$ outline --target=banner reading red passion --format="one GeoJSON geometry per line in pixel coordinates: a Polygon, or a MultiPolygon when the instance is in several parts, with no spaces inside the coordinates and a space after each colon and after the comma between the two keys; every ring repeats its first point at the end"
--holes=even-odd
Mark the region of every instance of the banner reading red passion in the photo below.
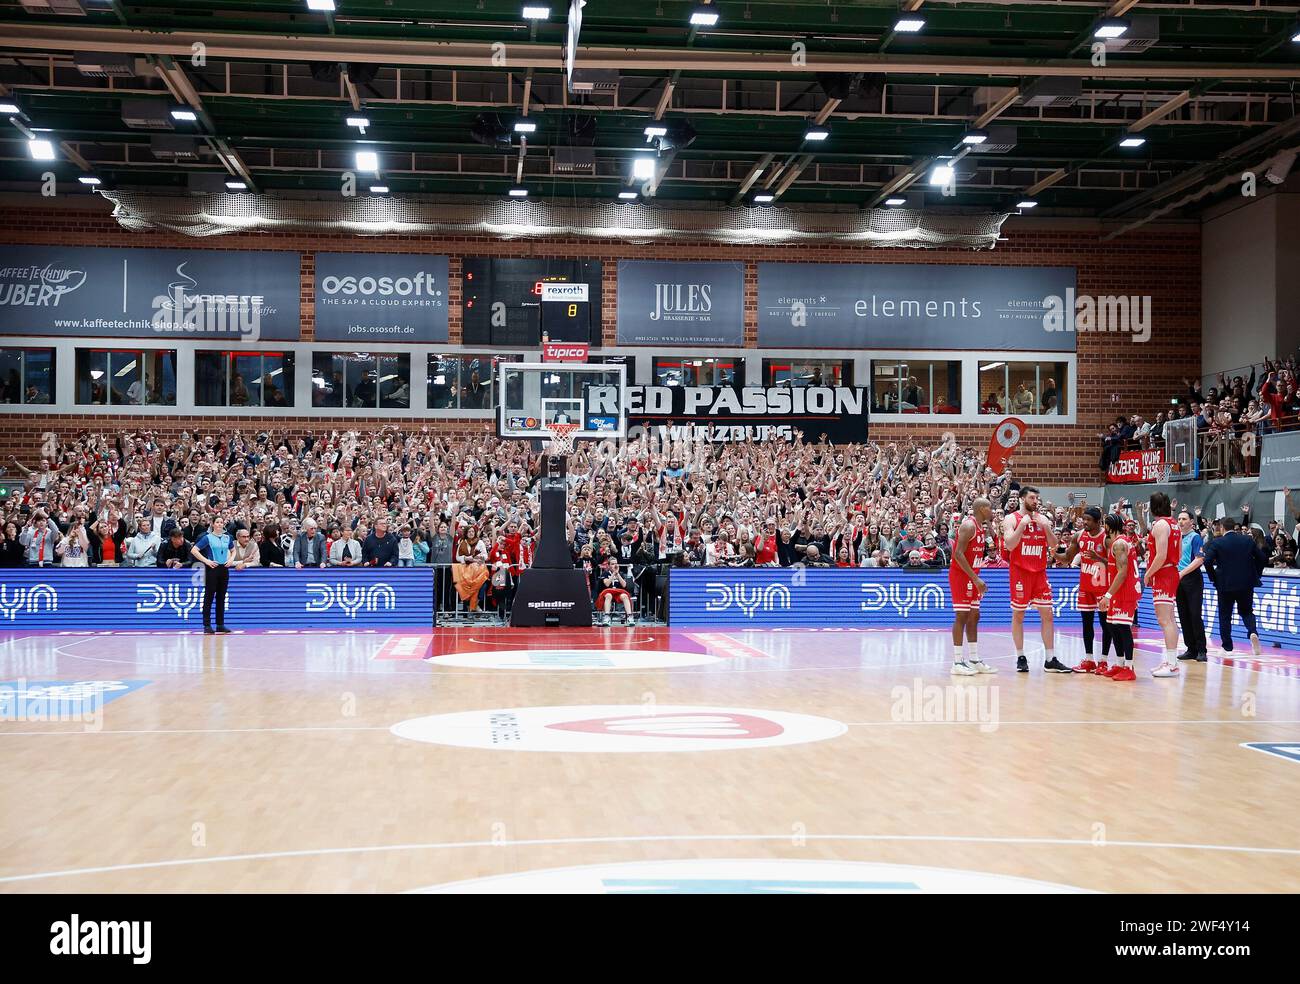
{"type": "Polygon", "coordinates": [[[1108,482],[1113,483],[1148,483],[1162,481],[1164,469],[1164,454],[1162,449],[1151,450],[1122,452],[1117,461],[1110,465],[1108,471],[1108,482]]]}

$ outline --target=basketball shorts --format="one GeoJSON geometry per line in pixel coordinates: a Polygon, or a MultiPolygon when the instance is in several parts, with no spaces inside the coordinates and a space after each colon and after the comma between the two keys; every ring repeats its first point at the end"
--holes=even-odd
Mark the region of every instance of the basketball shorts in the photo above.
{"type": "Polygon", "coordinates": [[[1077,606],[1077,610],[1081,612],[1088,612],[1099,611],[1099,604],[1103,593],[1096,593],[1081,586],[1078,592],[1077,606]]]}
{"type": "Polygon", "coordinates": [[[1163,604],[1172,605],[1176,604],[1176,597],[1180,579],[1176,569],[1171,566],[1164,566],[1157,572],[1153,581],[1153,604],[1163,604]]]}
{"type": "Polygon", "coordinates": [[[974,610],[978,611],[980,607],[980,595],[974,582],[969,578],[958,568],[950,568],[949,584],[953,610],[959,612],[974,610]]]}
{"type": "Polygon", "coordinates": [[[1053,605],[1053,593],[1045,571],[1041,570],[1032,571],[1013,566],[1009,570],[1009,583],[1011,594],[1011,606],[1013,610],[1025,611],[1030,607],[1049,608],[1053,605]]]}
{"type": "Polygon", "coordinates": [[[1115,624],[1123,624],[1132,625],[1135,619],[1139,596],[1123,593],[1119,596],[1114,597],[1109,610],[1105,612],[1108,622],[1115,624]]]}

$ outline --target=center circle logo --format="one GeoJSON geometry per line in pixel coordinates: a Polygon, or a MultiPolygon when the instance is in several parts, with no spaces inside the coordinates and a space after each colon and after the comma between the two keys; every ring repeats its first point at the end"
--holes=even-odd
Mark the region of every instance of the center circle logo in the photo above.
{"type": "Polygon", "coordinates": [[[800,744],[836,738],[848,730],[841,721],[791,712],[688,705],[587,705],[577,706],[505,708],[443,714],[401,721],[390,728],[393,734],[406,739],[456,747],[549,752],[665,752],[739,750],[800,744]]]}
{"type": "Polygon", "coordinates": [[[629,862],[526,871],[450,883],[410,890],[422,894],[808,894],[952,894],[1077,893],[1087,891],[1073,886],[992,873],[868,862],[779,859],[690,859],[629,862]]]}
{"type": "Polygon", "coordinates": [[[672,668],[707,665],[723,662],[720,658],[707,653],[693,653],[647,650],[593,649],[554,649],[550,650],[514,650],[452,653],[435,656],[428,661],[430,665],[485,669],[520,670],[649,669],[672,668]]]}

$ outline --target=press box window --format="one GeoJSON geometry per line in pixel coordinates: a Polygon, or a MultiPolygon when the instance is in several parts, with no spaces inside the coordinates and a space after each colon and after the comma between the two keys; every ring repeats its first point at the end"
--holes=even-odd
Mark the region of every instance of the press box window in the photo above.
{"type": "Polygon", "coordinates": [[[199,406],[220,407],[292,407],[294,399],[294,356],[293,352],[199,351],[195,353],[195,404],[199,406]]]}
{"type": "Polygon", "coordinates": [[[745,383],[745,363],[743,357],[709,358],[697,359],[670,357],[653,357],[653,377],[656,386],[744,387],[745,383]]]}
{"type": "Polygon", "coordinates": [[[879,414],[956,414],[961,412],[961,361],[872,360],[871,412],[879,414]]]}
{"type": "Polygon", "coordinates": [[[404,354],[345,352],[315,352],[312,358],[312,406],[360,409],[407,409],[410,405],[410,355],[404,354]]]}
{"type": "Polygon", "coordinates": [[[763,360],[764,385],[768,387],[781,386],[853,386],[853,362],[838,360],[807,360],[774,358],[763,360]]]}
{"type": "Polygon", "coordinates": [[[176,350],[102,349],[77,349],[75,359],[76,403],[80,405],[111,406],[176,406],[176,350]]]}
{"type": "Polygon", "coordinates": [[[1063,362],[1006,362],[996,360],[980,363],[979,374],[980,413],[991,415],[1055,415],[1068,413],[1065,387],[1068,365],[1063,362]]]}
{"type": "Polygon", "coordinates": [[[428,408],[437,410],[470,409],[490,410],[496,407],[495,384],[498,364],[523,361],[523,354],[486,354],[432,354],[428,357],[427,390],[428,408]]]}
{"type": "Polygon", "coordinates": [[[54,350],[49,348],[0,348],[0,403],[34,405],[54,403],[54,350]]]}

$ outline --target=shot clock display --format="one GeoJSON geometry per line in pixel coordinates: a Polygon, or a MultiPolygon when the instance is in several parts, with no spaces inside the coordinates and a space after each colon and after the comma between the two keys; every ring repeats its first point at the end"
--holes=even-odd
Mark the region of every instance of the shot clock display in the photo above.
{"type": "Polygon", "coordinates": [[[585,342],[600,345],[601,261],[591,260],[534,259],[501,259],[465,257],[462,262],[462,297],[464,340],[466,345],[512,346],[540,346],[543,332],[553,341],[585,342]],[[573,284],[573,291],[545,291],[546,284],[573,284]],[[570,295],[543,301],[543,294],[570,295]]]}

